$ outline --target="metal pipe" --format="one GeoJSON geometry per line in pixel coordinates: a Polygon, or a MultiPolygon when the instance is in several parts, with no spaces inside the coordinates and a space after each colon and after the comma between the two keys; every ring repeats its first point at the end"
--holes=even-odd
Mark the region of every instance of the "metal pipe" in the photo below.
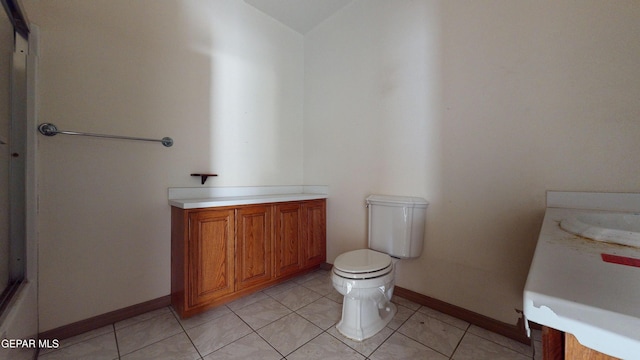
{"type": "Polygon", "coordinates": [[[53,136],[57,134],[74,135],[116,139],[135,140],[140,141],[159,142],[166,147],[171,147],[173,144],[173,139],[169,137],[165,137],[161,139],[151,139],[147,138],[133,137],[114,135],[110,135],[90,133],[77,132],[73,131],[64,131],[58,130],[54,124],[48,123],[44,123],[37,126],[40,133],[46,136],[53,136]]]}

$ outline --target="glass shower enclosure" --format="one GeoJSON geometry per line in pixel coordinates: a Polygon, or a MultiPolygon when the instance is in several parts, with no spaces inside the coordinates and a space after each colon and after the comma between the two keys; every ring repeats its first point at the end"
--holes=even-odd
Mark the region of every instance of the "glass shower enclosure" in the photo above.
{"type": "MultiPolygon", "coordinates": [[[[38,27],[29,23],[19,0],[0,0],[2,7],[0,11],[0,293],[0,340],[25,339],[38,340],[37,273],[37,191],[36,166],[37,141],[36,91],[38,27]]],[[[0,345],[0,359],[33,359],[38,351],[34,346],[18,348],[0,345]]]]}
{"type": "Polygon", "coordinates": [[[5,310],[11,298],[24,279],[26,266],[26,175],[27,79],[28,29],[25,16],[17,2],[8,0],[1,0],[6,14],[0,14],[0,166],[0,291],[0,315],[5,310]]]}

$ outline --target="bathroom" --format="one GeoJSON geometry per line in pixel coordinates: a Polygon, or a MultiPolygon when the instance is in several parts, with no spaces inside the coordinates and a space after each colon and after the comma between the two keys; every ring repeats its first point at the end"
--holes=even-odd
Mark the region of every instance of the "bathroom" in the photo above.
{"type": "Polygon", "coordinates": [[[170,294],[170,209],[167,203],[167,188],[202,186],[192,172],[215,172],[204,186],[327,185],[327,263],[341,253],[366,246],[366,195],[379,193],[422,197],[430,201],[423,256],[397,266],[396,285],[514,326],[521,317],[522,293],[545,208],[545,190],[640,192],[640,69],[640,6],[635,1],[401,1],[363,0],[349,1],[312,29],[293,30],[245,1],[22,0],[26,12],[39,31],[37,98],[38,123],[50,122],[65,130],[149,137],[171,136],[176,143],[169,149],[156,144],[68,136],[38,137],[38,320],[40,333],[170,294]]]}

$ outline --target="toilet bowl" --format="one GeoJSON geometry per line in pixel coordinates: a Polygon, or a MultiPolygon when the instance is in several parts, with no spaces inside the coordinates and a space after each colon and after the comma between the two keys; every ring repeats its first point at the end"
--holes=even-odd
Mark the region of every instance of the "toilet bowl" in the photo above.
{"type": "Polygon", "coordinates": [[[374,335],[388,324],[396,313],[396,307],[391,301],[395,275],[394,265],[390,255],[367,249],[348,251],[337,257],[334,262],[331,277],[334,288],[344,297],[342,305],[342,317],[335,328],[343,335],[354,340],[361,341],[374,335]]]}
{"type": "Polygon", "coordinates": [[[336,258],[332,272],[332,281],[335,289],[344,296],[341,321],[335,326],[339,332],[350,339],[361,341],[374,335],[389,323],[397,311],[396,306],[390,301],[393,294],[394,282],[394,263],[389,255],[368,249],[361,249],[348,252],[341,255],[336,258]]]}
{"type": "Polygon", "coordinates": [[[372,195],[367,198],[369,224],[368,241],[369,248],[346,252],[335,258],[331,276],[334,288],[344,296],[341,321],[335,327],[343,335],[353,340],[360,341],[371,337],[381,330],[391,321],[397,310],[391,300],[393,293],[395,277],[395,264],[400,259],[416,258],[422,253],[427,203],[423,198],[383,195],[372,195]]]}

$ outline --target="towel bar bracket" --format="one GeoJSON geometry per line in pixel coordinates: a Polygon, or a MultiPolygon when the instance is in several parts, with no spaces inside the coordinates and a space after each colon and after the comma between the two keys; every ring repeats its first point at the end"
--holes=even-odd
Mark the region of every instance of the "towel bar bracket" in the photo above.
{"type": "Polygon", "coordinates": [[[219,176],[217,174],[205,173],[192,173],[191,176],[197,176],[201,177],[201,184],[204,185],[208,177],[212,176],[213,177],[219,176]]]}

